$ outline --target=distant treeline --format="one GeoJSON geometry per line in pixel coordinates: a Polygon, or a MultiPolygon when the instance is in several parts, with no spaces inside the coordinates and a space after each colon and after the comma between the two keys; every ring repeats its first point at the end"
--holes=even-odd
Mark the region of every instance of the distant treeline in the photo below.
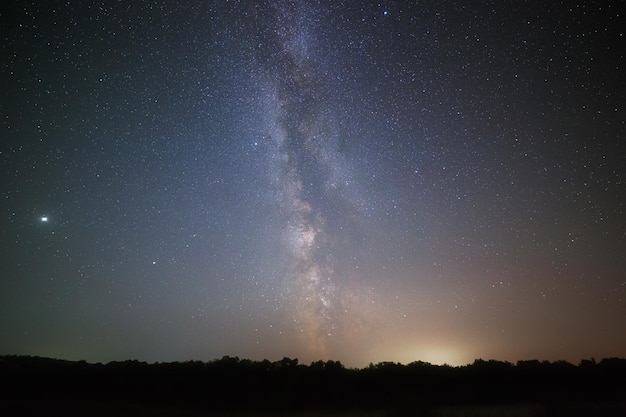
{"type": "Polygon", "coordinates": [[[305,366],[296,359],[285,358],[279,361],[255,361],[228,356],[208,362],[194,361],[150,364],[137,361],[111,362],[103,365],[26,356],[0,356],[1,399],[24,400],[102,401],[217,410],[281,410],[330,409],[334,410],[371,409],[412,409],[442,405],[489,404],[512,404],[521,402],[610,401],[626,401],[626,359],[584,360],[577,365],[562,361],[553,362],[533,360],[521,361],[515,363],[479,359],[468,365],[459,367],[441,366],[419,361],[405,365],[389,362],[374,364],[362,369],[350,369],[335,361],[318,361],[305,366]]]}

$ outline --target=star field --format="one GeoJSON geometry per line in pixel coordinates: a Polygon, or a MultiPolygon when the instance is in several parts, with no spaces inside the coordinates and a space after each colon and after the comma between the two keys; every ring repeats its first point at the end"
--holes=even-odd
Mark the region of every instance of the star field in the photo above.
{"type": "Polygon", "coordinates": [[[296,357],[305,362],[330,358],[354,367],[384,361],[465,364],[477,358],[567,360],[577,364],[582,358],[626,357],[626,193],[625,100],[623,19],[614,5],[587,1],[571,5],[507,2],[352,2],[284,1],[250,2],[12,2],[1,7],[0,116],[0,354],[26,354],[104,362],[134,358],[147,361],[206,360],[227,355],[254,359],[296,357]]]}

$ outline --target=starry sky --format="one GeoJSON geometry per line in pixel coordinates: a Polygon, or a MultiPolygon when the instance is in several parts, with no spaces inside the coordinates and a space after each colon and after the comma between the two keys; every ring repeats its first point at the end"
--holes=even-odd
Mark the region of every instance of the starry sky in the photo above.
{"type": "Polygon", "coordinates": [[[479,358],[513,361],[527,359],[579,361],[584,358],[626,357],[626,100],[624,23],[616,5],[604,2],[496,1],[105,1],[7,1],[0,6],[0,354],[25,354],[97,362],[132,359],[148,361],[209,360],[227,355],[253,359],[298,358],[302,363],[332,359],[356,368],[383,361],[465,364],[479,358]]]}

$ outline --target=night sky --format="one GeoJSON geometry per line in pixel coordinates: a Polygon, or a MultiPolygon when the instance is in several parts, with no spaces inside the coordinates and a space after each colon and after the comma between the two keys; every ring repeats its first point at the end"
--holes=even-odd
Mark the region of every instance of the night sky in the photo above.
{"type": "Polygon", "coordinates": [[[479,358],[513,361],[527,359],[579,361],[584,358],[626,357],[626,94],[624,21],[616,6],[594,1],[573,3],[502,1],[467,2],[429,1],[305,1],[7,1],[0,8],[0,354],[24,354],[96,362],[132,359],[155,361],[209,360],[227,355],[253,359],[298,358],[302,363],[331,359],[356,368],[383,361],[465,364],[479,358]]]}

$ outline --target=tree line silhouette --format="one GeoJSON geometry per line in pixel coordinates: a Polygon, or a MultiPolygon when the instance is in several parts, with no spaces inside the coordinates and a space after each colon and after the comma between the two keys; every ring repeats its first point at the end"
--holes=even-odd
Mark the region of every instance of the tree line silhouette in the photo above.
{"type": "Polygon", "coordinates": [[[317,361],[308,365],[300,364],[297,359],[286,358],[273,362],[268,360],[256,361],[227,356],[210,362],[193,361],[151,364],[134,360],[103,364],[25,356],[0,356],[1,399],[31,401],[56,399],[140,404],[208,410],[328,410],[387,409],[408,410],[444,405],[487,404],[513,404],[521,402],[608,401],[626,401],[626,359],[615,358],[583,360],[577,365],[562,361],[525,360],[515,363],[478,359],[466,366],[435,365],[420,361],[405,365],[392,362],[382,362],[359,369],[347,368],[337,361],[317,361]]]}

